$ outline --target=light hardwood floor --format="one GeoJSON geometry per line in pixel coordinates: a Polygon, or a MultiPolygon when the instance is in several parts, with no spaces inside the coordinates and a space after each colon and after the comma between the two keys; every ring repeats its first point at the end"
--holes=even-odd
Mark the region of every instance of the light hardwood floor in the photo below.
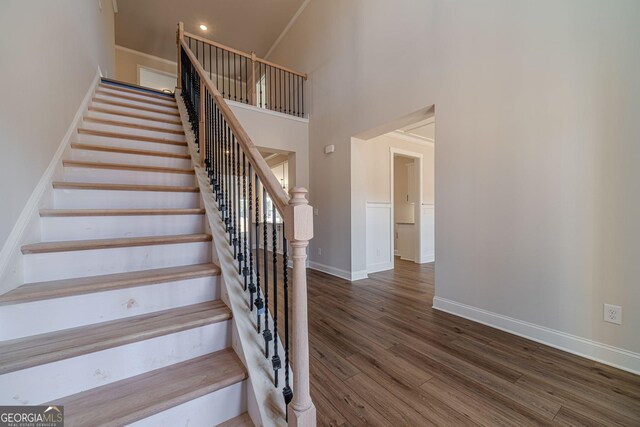
{"type": "Polygon", "coordinates": [[[396,260],[396,270],[371,275],[369,279],[351,283],[313,270],[308,272],[312,396],[317,407],[319,425],[347,426],[352,425],[416,426],[429,425],[615,425],[640,426],[640,377],[457,317],[431,309],[434,290],[434,264],[422,265],[396,260]]]}

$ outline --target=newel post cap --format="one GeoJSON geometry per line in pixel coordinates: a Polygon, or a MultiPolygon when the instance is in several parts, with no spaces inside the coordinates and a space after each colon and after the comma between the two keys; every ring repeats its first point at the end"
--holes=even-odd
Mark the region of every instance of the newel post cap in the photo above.
{"type": "Polygon", "coordinates": [[[313,238],[313,209],[308,203],[306,196],[308,192],[306,188],[300,187],[295,187],[290,190],[290,197],[287,213],[285,232],[286,237],[290,242],[299,241],[307,241],[313,238]]]}

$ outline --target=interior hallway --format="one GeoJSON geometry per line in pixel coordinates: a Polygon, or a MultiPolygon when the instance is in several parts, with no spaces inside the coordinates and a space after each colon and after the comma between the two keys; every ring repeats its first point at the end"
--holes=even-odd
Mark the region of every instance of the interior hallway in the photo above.
{"type": "Polygon", "coordinates": [[[434,290],[434,264],[417,264],[397,259],[395,269],[370,275],[370,278],[353,283],[308,269],[311,372],[312,397],[317,408],[319,425],[409,425],[413,426],[432,425],[640,425],[640,377],[457,317],[431,309],[434,290]]]}

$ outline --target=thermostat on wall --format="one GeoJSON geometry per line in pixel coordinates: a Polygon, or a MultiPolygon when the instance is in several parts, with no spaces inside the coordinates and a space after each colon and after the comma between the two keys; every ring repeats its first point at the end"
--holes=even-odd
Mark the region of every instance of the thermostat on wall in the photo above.
{"type": "Polygon", "coordinates": [[[327,154],[333,153],[335,150],[335,145],[328,145],[324,147],[324,153],[327,154]]]}

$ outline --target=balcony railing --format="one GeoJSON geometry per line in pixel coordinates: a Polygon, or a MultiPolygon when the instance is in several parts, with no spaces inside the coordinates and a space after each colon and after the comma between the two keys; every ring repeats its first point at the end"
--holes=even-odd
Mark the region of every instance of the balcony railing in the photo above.
{"type": "Polygon", "coordinates": [[[191,33],[184,32],[184,38],[185,42],[207,75],[223,98],[298,117],[305,117],[304,98],[304,87],[307,75],[257,57],[254,52],[249,53],[241,51],[201,37],[191,33]]]}

